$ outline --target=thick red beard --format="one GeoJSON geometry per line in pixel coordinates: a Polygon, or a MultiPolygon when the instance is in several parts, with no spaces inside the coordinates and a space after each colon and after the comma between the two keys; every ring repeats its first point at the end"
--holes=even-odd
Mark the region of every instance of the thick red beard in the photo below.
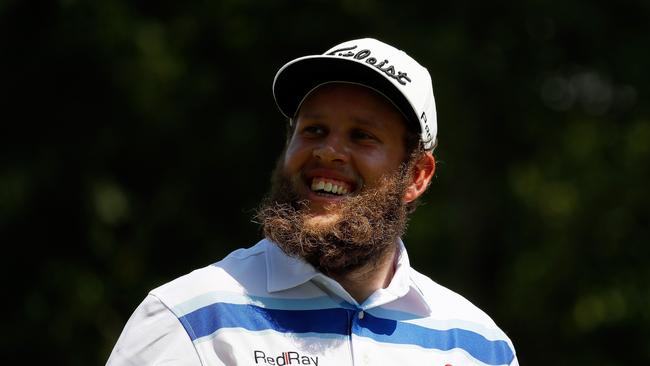
{"type": "Polygon", "coordinates": [[[262,204],[257,213],[257,218],[261,224],[265,236],[276,243],[286,253],[291,256],[302,258],[322,272],[331,276],[342,275],[366,266],[372,266],[396,248],[398,238],[403,234],[406,228],[408,209],[403,199],[407,185],[406,172],[411,170],[403,166],[397,173],[383,179],[377,188],[365,189],[359,194],[347,198],[340,202],[327,207],[327,211],[333,213],[324,220],[314,220],[306,201],[300,201],[290,179],[277,168],[273,176],[273,185],[270,195],[262,204]]]}

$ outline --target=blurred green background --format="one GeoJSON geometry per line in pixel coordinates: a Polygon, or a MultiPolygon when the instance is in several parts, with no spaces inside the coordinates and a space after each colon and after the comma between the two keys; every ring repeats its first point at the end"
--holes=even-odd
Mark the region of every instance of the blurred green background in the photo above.
{"type": "Polygon", "coordinates": [[[214,1],[0,1],[0,238],[3,250],[2,280],[5,318],[1,341],[3,357],[22,357],[22,364],[103,365],[127,319],[149,290],[191,270],[212,263],[235,248],[251,246],[261,236],[251,219],[255,208],[268,189],[269,175],[283,143],[284,121],[272,102],[271,85],[276,70],[294,57],[319,53],[346,39],[371,36],[398,46],[426,65],[432,75],[439,116],[438,171],[423,205],[413,216],[406,239],[413,265],[435,280],[459,292],[490,314],[515,342],[521,365],[650,365],[650,104],[650,1],[457,1],[451,2],[234,0],[214,1]]]}

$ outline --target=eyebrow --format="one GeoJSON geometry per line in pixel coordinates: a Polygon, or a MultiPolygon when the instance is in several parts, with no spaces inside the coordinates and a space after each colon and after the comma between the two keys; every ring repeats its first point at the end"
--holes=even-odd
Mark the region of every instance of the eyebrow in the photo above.
{"type": "MultiPolygon", "coordinates": [[[[372,122],[372,120],[356,116],[352,117],[353,121],[358,124],[364,126],[370,126],[368,127],[376,126],[376,124],[372,122]]],[[[300,117],[312,120],[320,120],[327,116],[325,115],[327,114],[317,113],[306,113],[300,117]]]]}
{"type": "Polygon", "coordinates": [[[322,119],[324,115],[319,113],[307,113],[300,116],[298,116],[297,114],[296,119],[299,117],[310,119],[314,119],[319,120],[317,119],[322,119]]]}
{"type": "Polygon", "coordinates": [[[376,123],[371,120],[363,118],[358,117],[354,117],[353,120],[357,123],[363,126],[373,127],[377,127],[377,123],[376,123]]]}

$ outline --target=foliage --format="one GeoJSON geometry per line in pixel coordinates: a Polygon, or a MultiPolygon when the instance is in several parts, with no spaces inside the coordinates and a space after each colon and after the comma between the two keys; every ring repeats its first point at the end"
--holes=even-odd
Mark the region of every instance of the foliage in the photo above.
{"type": "Polygon", "coordinates": [[[1,100],[0,163],[0,231],[6,254],[3,268],[9,317],[2,341],[5,354],[29,355],[31,363],[82,365],[104,363],[127,318],[149,290],[188,271],[213,262],[235,248],[250,246],[261,237],[251,218],[254,209],[268,188],[268,178],[283,144],[284,124],[269,92],[275,71],[288,60],[308,53],[317,54],[343,40],[369,35],[399,46],[427,66],[433,77],[439,117],[440,142],[436,179],[411,221],[406,241],[416,267],[484,308],[514,340],[522,365],[620,365],[650,363],[650,289],[649,206],[650,144],[649,81],[650,7],[647,2],[487,2],[291,1],[255,2],[247,0],[188,2],[150,2],[61,0],[48,2],[0,1],[1,100]]]}

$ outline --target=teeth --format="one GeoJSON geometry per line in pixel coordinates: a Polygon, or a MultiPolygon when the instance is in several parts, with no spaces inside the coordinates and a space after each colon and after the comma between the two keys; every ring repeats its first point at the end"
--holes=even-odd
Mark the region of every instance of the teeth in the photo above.
{"type": "Polygon", "coordinates": [[[312,191],[322,191],[331,193],[339,195],[347,194],[348,190],[343,184],[333,183],[326,180],[322,178],[314,178],[312,182],[311,187],[312,191]]]}

